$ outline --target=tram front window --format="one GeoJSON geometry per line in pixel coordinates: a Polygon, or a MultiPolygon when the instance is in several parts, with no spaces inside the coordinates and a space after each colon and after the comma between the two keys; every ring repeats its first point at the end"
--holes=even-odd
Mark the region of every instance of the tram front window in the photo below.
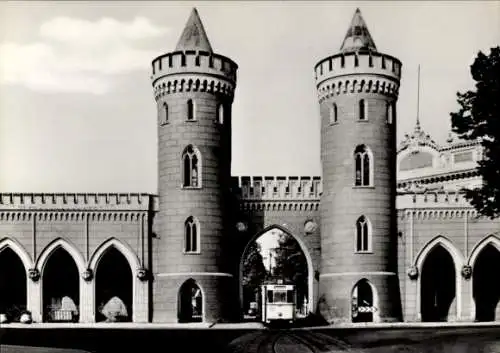
{"type": "Polygon", "coordinates": [[[294,291],[292,290],[288,290],[287,293],[287,303],[293,303],[294,301],[294,291]]]}
{"type": "Polygon", "coordinates": [[[286,303],[287,301],[287,292],[283,291],[278,291],[274,292],[274,302],[277,303],[286,303]]]}

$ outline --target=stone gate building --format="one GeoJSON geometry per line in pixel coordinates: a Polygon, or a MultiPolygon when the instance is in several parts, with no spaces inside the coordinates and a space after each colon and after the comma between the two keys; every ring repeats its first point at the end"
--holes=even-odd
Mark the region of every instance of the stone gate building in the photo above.
{"type": "Polygon", "coordinates": [[[441,147],[423,132],[417,117],[415,130],[396,146],[396,109],[402,66],[398,58],[379,52],[358,9],[355,13],[339,52],[320,60],[314,68],[321,116],[321,154],[322,176],[231,176],[231,108],[236,92],[238,65],[229,58],[214,52],[197,12],[194,8],[174,51],[153,59],[151,79],[158,113],[158,194],[76,194],[0,193],[0,313],[18,308],[30,310],[35,321],[103,322],[102,309],[119,311],[125,320],[139,322],[239,321],[242,316],[241,260],[248,244],[267,231],[277,228],[295,237],[304,252],[308,266],[308,311],[318,313],[331,322],[372,321],[488,321],[498,319],[500,290],[495,279],[500,260],[499,221],[480,218],[460,193],[460,187],[478,185],[481,181],[475,166],[481,155],[480,143],[450,139],[441,147]]]}

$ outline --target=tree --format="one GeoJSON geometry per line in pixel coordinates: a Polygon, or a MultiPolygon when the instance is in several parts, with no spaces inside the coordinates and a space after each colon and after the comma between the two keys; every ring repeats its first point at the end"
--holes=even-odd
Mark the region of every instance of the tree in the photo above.
{"type": "Polygon", "coordinates": [[[296,239],[292,236],[286,233],[281,233],[278,242],[279,246],[276,250],[276,264],[273,273],[274,276],[293,282],[295,284],[297,292],[297,301],[299,305],[303,303],[303,299],[307,297],[308,285],[308,266],[305,256],[296,239]]]}
{"type": "Polygon", "coordinates": [[[500,115],[499,111],[500,103],[500,47],[491,48],[489,57],[480,51],[470,68],[472,77],[476,83],[476,91],[468,91],[464,93],[457,92],[457,100],[460,107],[459,111],[451,114],[453,132],[457,133],[458,137],[467,140],[479,140],[483,149],[483,158],[478,164],[478,171],[482,178],[482,185],[472,189],[464,189],[465,196],[479,213],[492,219],[500,216],[500,115]]]}
{"type": "Polygon", "coordinates": [[[267,276],[267,271],[264,265],[263,258],[261,254],[261,248],[259,243],[254,241],[250,243],[244,256],[242,282],[244,293],[244,304],[254,300],[254,295],[256,291],[267,276]]]}

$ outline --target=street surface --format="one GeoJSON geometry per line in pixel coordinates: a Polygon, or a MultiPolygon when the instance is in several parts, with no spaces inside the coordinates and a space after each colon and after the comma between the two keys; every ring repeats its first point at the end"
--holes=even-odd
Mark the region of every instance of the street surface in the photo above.
{"type": "Polygon", "coordinates": [[[207,352],[230,353],[336,353],[340,352],[363,353],[500,353],[500,326],[472,326],[457,327],[401,327],[397,328],[365,327],[338,328],[328,327],[306,329],[294,328],[277,329],[201,328],[130,328],[114,329],[100,328],[96,329],[68,328],[0,328],[0,353],[106,353],[143,352],[194,353],[207,352]]]}
{"type": "Polygon", "coordinates": [[[355,333],[339,332],[335,335],[334,330],[330,333],[326,330],[299,330],[263,331],[251,333],[238,338],[229,344],[228,352],[235,353],[333,353],[341,352],[368,353],[500,353],[500,327],[475,329],[459,328],[449,329],[435,328],[431,330],[408,329],[398,330],[376,330],[366,329],[355,333]]]}

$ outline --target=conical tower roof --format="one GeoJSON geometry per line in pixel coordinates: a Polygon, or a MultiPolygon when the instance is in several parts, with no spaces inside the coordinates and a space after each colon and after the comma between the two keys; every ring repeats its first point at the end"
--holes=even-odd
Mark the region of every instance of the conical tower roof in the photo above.
{"type": "Polygon", "coordinates": [[[196,8],[193,9],[190,16],[180,37],[176,47],[176,51],[184,51],[188,50],[203,51],[212,52],[212,48],[209,41],[202,23],[196,8]]]}
{"type": "Polygon", "coordinates": [[[343,42],[340,48],[341,52],[349,52],[361,50],[366,50],[377,51],[375,44],[369,32],[366,24],[361,14],[361,12],[358,7],[355,12],[343,42]]]}

